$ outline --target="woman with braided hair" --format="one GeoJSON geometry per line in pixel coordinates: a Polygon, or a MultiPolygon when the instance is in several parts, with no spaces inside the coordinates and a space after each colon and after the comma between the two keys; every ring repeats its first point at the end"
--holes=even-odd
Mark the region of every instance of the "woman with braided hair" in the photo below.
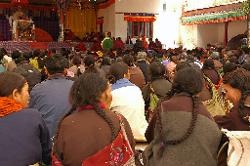
{"type": "Polygon", "coordinates": [[[59,125],[54,148],[52,162],[54,166],[66,165],[69,166],[79,166],[83,165],[85,166],[96,165],[100,166],[119,165],[125,165],[125,163],[134,163],[134,149],[135,145],[131,129],[126,119],[122,116],[108,110],[110,104],[112,99],[111,92],[111,85],[109,85],[107,80],[101,77],[99,73],[85,73],[79,77],[79,79],[73,84],[70,95],[71,99],[72,107],[68,114],[63,118],[59,125]]]}
{"type": "Polygon", "coordinates": [[[146,149],[144,153],[145,159],[146,166],[166,166],[164,165],[173,166],[192,166],[196,165],[209,166],[216,166],[217,164],[216,156],[221,137],[220,130],[202,103],[198,99],[197,95],[202,89],[203,85],[202,72],[192,67],[187,67],[178,71],[175,76],[171,90],[168,95],[168,100],[161,102],[158,110],[149,124],[149,128],[153,129],[149,135],[147,133],[147,138],[150,144],[146,149]]]}
{"type": "Polygon", "coordinates": [[[250,104],[249,100],[250,88],[250,72],[242,68],[239,68],[225,75],[224,75],[222,87],[226,99],[230,101],[233,105],[233,107],[230,111],[229,113],[224,116],[216,116],[215,119],[217,123],[219,126],[229,130],[249,131],[250,129],[250,104]]]}

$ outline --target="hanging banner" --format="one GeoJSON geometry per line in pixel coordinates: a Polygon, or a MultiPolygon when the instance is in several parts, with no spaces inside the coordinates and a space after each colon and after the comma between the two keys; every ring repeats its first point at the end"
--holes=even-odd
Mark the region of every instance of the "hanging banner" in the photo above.
{"type": "Polygon", "coordinates": [[[156,21],[156,18],[154,14],[144,13],[124,13],[124,20],[130,22],[152,22],[156,21]]]}

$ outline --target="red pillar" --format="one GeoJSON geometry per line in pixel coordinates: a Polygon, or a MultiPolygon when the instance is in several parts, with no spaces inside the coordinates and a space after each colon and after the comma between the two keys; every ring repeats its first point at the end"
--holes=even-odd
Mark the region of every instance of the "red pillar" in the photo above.
{"type": "Polygon", "coordinates": [[[224,35],[224,45],[226,48],[228,41],[228,26],[229,22],[225,22],[224,35]]]}

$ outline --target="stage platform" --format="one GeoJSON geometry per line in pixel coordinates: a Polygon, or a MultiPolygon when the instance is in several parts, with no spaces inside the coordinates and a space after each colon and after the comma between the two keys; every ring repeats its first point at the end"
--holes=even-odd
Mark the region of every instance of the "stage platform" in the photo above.
{"type": "Polygon", "coordinates": [[[68,42],[43,42],[25,41],[0,41],[0,48],[5,48],[8,53],[12,53],[15,49],[16,50],[23,52],[28,52],[37,49],[53,49],[68,48],[72,48],[75,44],[68,42]]]}

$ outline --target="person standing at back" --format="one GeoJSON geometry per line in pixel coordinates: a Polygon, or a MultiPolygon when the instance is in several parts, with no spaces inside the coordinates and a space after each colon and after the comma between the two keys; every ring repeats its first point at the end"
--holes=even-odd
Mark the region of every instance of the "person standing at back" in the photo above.
{"type": "Polygon", "coordinates": [[[70,90],[73,83],[74,82],[70,80],[63,74],[67,66],[68,68],[68,63],[67,59],[59,55],[55,55],[49,58],[48,58],[45,65],[49,76],[48,79],[37,85],[31,90],[30,108],[36,108],[42,115],[50,132],[51,139],[53,138],[56,132],[58,123],[63,116],[70,110],[69,95],[70,90]]]}

